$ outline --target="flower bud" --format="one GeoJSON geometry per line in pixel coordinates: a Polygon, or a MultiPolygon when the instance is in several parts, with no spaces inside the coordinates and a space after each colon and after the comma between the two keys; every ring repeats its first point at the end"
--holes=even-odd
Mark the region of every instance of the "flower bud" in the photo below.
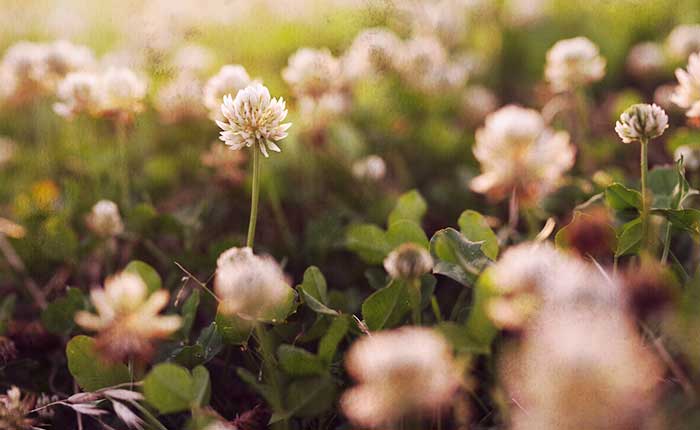
{"type": "Polygon", "coordinates": [[[94,205],[91,212],[86,218],[86,224],[91,231],[97,235],[104,238],[111,237],[121,234],[124,230],[124,226],[119,211],[118,206],[113,202],[109,200],[101,200],[94,205]]]}
{"type": "Polygon", "coordinates": [[[621,114],[620,120],[616,122],[615,130],[624,143],[630,143],[636,141],[649,140],[661,136],[668,127],[668,116],[662,108],[655,104],[634,104],[621,114]]]}
{"type": "Polygon", "coordinates": [[[426,249],[414,243],[404,243],[391,252],[384,261],[385,270],[395,279],[418,279],[423,275],[430,272],[433,267],[433,259],[426,249]]]}

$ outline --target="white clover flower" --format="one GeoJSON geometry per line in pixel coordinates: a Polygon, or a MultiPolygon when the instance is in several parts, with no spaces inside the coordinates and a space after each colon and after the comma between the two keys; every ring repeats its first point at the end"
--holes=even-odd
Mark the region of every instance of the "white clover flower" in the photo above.
{"type": "Polygon", "coordinates": [[[214,290],[220,301],[219,310],[223,315],[235,315],[245,320],[266,322],[283,320],[289,312],[295,296],[294,290],[289,285],[279,264],[271,256],[260,256],[254,255],[251,248],[238,248],[234,247],[221,254],[217,261],[217,269],[214,282],[214,290]]]}
{"type": "Polygon", "coordinates": [[[396,63],[397,56],[402,48],[403,41],[392,31],[385,28],[379,27],[366,29],[357,35],[344,55],[342,59],[342,71],[344,78],[351,82],[368,77],[377,72],[393,69],[396,63]]]}
{"type": "Polygon", "coordinates": [[[81,311],[75,314],[76,323],[86,329],[98,332],[96,347],[106,359],[119,363],[130,356],[147,361],[153,353],[152,340],[165,338],[180,328],[182,322],[180,316],[159,316],[159,312],[168,304],[169,292],[165,290],[159,290],[149,295],[147,287],[140,276],[127,272],[123,272],[106,279],[104,289],[93,289],[90,294],[91,301],[98,314],[81,311]]]}
{"type": "Polygon", "coordinates": [[[678,106],[686,110],[686,115],[693,118],[700,117],[700,53],[694,53],[689,56],[687,71],[682,69],[676,69],[675,73],[679,83],[671,97],[671,101],[678,106]]]}
{"type": "MultiPolygon", "coordinates": [[[[172,59],[171,63],[178,75],[183,74],[193,74],[198,76],[210,69],[214,61],[215,55],[208,47],[191,43],[193,44],[187,44],[179,48],[175,53],[172,59]]],[[[216,103],[217,108],[221,100],[216,103]]]]}
{"type": "Polygon", "coordinates": [[[674,104],[672,100],[674,94],[676,90],[676,85],[672,84],[665,84],[657,87],[654,92],[653,99],[655,103],[667,111],[680,110],[680,107],[674,104]]]}
{"type": "Polygon", "coordinates": [[[210,113],[210,118],[214,120],[224,120],[221,111],[221,105],[225,96],[229,94],[235,95],[241,90],[249,86],[253,82],[244,67],[240,65],[226,65],[221,68],[219,72],[208,80],[204,87],[204,104],[210,113]]]}
{"type": "Polygon", "coordinates": [[[319,98],[325,94],[342,90],[345,85],[340,60],[332,55],[328,49],[301,48],[289,58],[287,67],[282,72],[282,77],[297,97],[304,97],[319,98]]]}
{"type": "Polygon", "coordinates": [[[36,396],[32,395],[23,395],[20,389],[16,386],[11,386],[6,393],[0,396],[0,429],[15,430],[30,430],[37,429],[36,425],[38,425],[34,419],[27,417],[35,406],[36,402],[36,396]]]}
{"type": "Polygon", "coordinates": [[[499,104],[497,96],[489,89],[481,85],[471,85],[466,88],[462,94],[462,102],[461,107],[462,111],[462,115],[469,124],[480,124],[487,116],[498,108],[499,104]]]}
{"type": "Polygon", "coordinates": [[[57,40],[47,45],[44,54],[41,73],[44,84],[47,88],[52,89],[67,75],[72,72],[86,71],[94,67],[95,63],[95,58],[91,49],[85,46],[75,45],[68,41],[64,40],[57,40]]]}
{"type": "Polygon", "coordinates": [[[431,329],[415,327],[404,327],[394,330],[377,332],[354,343],[345,357],[345,364],[349,374],[357,381],[358,385],[346,390],[340,401],[341,407],[346,416],[354,423],[363,427],[390,426],[405,416],[432,412],[441,406],[449,403],[461,383],[460,370],[452,355],[451,347],[441,336],[431,329]]]}
{"type": "Polygon", "coordinates": [[[626,67],[631,74],[639,79],[646,79],[655,77],[662,73],[666,63],[666,59],[664,51],[660,44],[653,42],[644,42],[636,45],[631,48],[628,54],[626,62],[626,67]]]}
{"type": "Polygon", "coordinates": [[[397,60],[397,68],[403,79],[411,86],[421,91],[430,92],[440,89],[445,80],[445,75],[448,68],[448,55],[446,49],[438,39],[433,37],[417,37],[406,41],[400,55],[397,60]]]}
{"type": "Polygon", "coordinates": [[[282,152],[276,142],[286,137],[291,123],[282,123],[288,114],[283,98],[271,98],[269,91],[266,87],[259,83],[255,83],[239,91],[234,99],[230,94],[225,96],[221,109],[225,121],[215,121],[223,131],[220,132],[220,139],[234,151],[246,147],[256,146],[264,156],[268,158],[268,150],[282,152]]]}
{"type": "Polygon", "coordinates": [[[304,96],[298,99],[298,110],[300,114],[302,127],[307,130],[320,130],[328,126],[329,123],[338,118],[349,109],[350,105],[349,97],[345,93],[337,92],[329,92],[317,98],[304,96]]]}
{"type": "Polygon", "coordinates": [[[693,25],[680,25],[674,28],[669,35],[666,42],[669,53],[674,57],[679,60],[687,58],[691,54],[700,52],[700,25],[697,24],[693,25]]]}
{"type": "Polygon", "coordinates": [[[100,77],[100,109],[101,113],[106,115],[123,114],[131,115],[135,113],[140,113],[143,109],[143,100],[146,95],[147,86],[146,82],[136,75],[133,71],[128,68],[119,68],[113,67],[106,70],[100,77]]]}
{"type": "Polygon", "coordinates": [[[686,169],[693,171],[700,169],[700,149],[689,145],[680,145],[674,152],[674,160],[679,160],[683,157],[683,164],[686,169]]]}
{"type": "Polygon", "coordinates": [[[53,110],[60,116],[67,118],[71,118],[81,113],[96,114],[100,108],[101,96],[100,78],[92,72],[71,72],[59,83],[56,94],[59,101],[53,105],[53,110]]]}
{"type": "Polygon", "coordinates": [[[177,123],[189,119],[195,119],[205,117],[207,112],[205,107],[202,102],[203,94],[202,86],[200,81],[189,73],[181,73],[176,79],[167,84],[158,91],[155,102],[155,107],[159,114],[162,121],[167,124],[177,123]]]}
{"type": "Polygon", "coordinates": [[[398,4],[400,10],[405,16],[411,29],[412,35],[417,36],[438,37],[443,44],[450,46],[456,45],[463,41],[467,33],[468,25],[469,5],[464,0],[444,0],[428,1],[418,0],[416,1],[405,1],[398,4]]]}
{"type": "Polygon", "coordinates": [[[517,193],[520,203],[531,204],[553,190],[565,172],[573,166],[575,159],[575,148],[570,142],[568,133],[547,128],[539,112],[513,105],[508,105],[486,117],[485,126],[476,131],[476,143],[473,149],[474,155],[481,165],[482,174],[473,179],[470,185],[472,190],[485,194],[497,200],[505,198],[513,192],[517,193]]]}
{"type": "Polygon", "coordinates": [[[547,307],[537,319],[525,332],[523,341],[518,350],[511,351],[501,360],[500,377],[508,397],[517,407],[512,409],[512,429],[523,430],[556,429],[566,430],[589,429],[610,429],[619,430],[643,428],[649,421],[662,386],[664,367],[640,337],[635,323],[620,310],[583,305],[576,307],[547,307]]]}
{"type": "Polygon", "coordinates": [[[386,163],[379,155],[370,155],[355,162],[352,167],[352,173],[355,178],[373,181],[379,181],[383,179],[386,173],[386,163]]]}
{"type": "Polygon", "coordinates": [[[569,91],[576,88],[602,79],[605,73],[606,60],[600,56],[598,47],[585,37],[576,37],[576,38],[561,40],[554,44],[547,53],[547,59],[545,69],[545,76],[555,92],[569,91]]]}
{"type": "Polygon", "coordinates": [[[45,86],[42,79],[47,48],[45,44],[24,41],[20,41],[9,47],[0,62],[0,77],[3,81],[3,85],[0,85],[0,90],[4,99],[15,104],[25,103],[34,98],[45,93],[45,86]]]}
{"type": "Polygon", "coordinates": [[[393,279],[417,279],[432,270],[434,263],[431,255],[426,249],[419,245],[409,242],[401,245],[388,254],[383,263],[385,269],[393,279]]]}
{"type": "Polygon", "coordinates": [[[547,14],[551,2],[548,0],[508,0],[505,5],[504,13],[507,21],[516,27],[527,26],[541,21],[547,14]]]}
{"type": "Polygon", "coordinates": [[[622,113],[620,120],[616,122],[615,130],[624,143],[630,143],[636,141],[650,140],[657,137],[661,136],[668,127],[668,116],[662,108],[655,104],[635,104],[622,113]]]}
{"type": "Polygon", "coordinates": [[[93,207],[90,213],[86,218],[86,223],[88,227],[92,232],[101,237],[113,237],[119,235],[124,231],[124,226],[119,211],[118,206],[113,202],[109,200],[99,200],[93,207]]]}

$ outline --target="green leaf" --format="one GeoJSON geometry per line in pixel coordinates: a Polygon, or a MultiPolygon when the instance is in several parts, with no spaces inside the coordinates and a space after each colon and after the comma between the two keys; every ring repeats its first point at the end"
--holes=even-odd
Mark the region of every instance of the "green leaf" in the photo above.
{"type": "Polygon", "coordinates": [[[185,302],[182,307],[182,325],[180,332],[183,338],[188,338],[191,331],[192,326],[196,317],[197,312],[200,302],[200,291],[197,289],[192,291],[192,293],[185,302]]]}
{"type": "Polygon", "coordinates": [[[340,314],[338,312],[328,307],[303,289],[300,289],[301,295],[304,302],[311,310],[317,313],[322,314],[331,315],[335,316],[340,314]]]}
{"type": "Polygon", "coordinates": [[[437,328],[452,346],[455,350],[461,353],[486,355],[490,354],[490,345],[485,343],[482,341],[472,338],[464,326],[454,322],[449,321],[445,321],[437,325],[437,328]]]}
{"type": "Polygon", "coordinates": [[[377,264],[381,263],[387,254],[393,249],[387,239],[386,234],[382,229],[375,225],[369,224],[357,224],[349,227],[346,236],[346,245],[348,249],[354,252],[367,263],[372,264],[377,264]]]}
{"type": "Polygon", "coordinates": [[[51,333],[62,335],[70,333],[75,326],[74,320],[74,316],[77,311],[85,309],[87,304],[84,294],[78,288],[68,288],[65,296],[58,299],[50,303],[41,315],[42,325],[51,333]]]}
{"type": "Polygon", "coordinates": [[[285,403],[286,409],[284,413],[273,415],[270,420],[270,424],[283,419],[287,419],[293,416],[303,417],[302,418],[315,416],[325,412],[330,409],[335,401],[336,395],[336,388],[331,378],[327,376],[321,376],[296,379],[289,384],[285,398],[285,403]]]}
{"type": "Polygon", "coordinates": [[[642,223],[640,218],[637,218],[623,225],[617,237],[617,249],[615,255],[619,257],[625,255],[635,253],[638,251],[642,238],[642,223]]]}
{"type": "Polygon", "coordinates": [[[205,363],[214,358],[223,348],[223,338],[216,322],[212,322],[211,324],[202,330],[196,342],[196,344],[201,346],[203,351],[205,363]]]}
{"type": "Polygon", "coordinates": [[[649,172],[648,179],[648,184],[653,196],[652,207],[665,209],[674,208],[673,204],[677,189],[679,179],[677,169],[675,167],[656,167],[649,172]]]}
{"type": "Polygon", "coordinates": [[[182,366],[189,368],[193,368],[198,365],[204,363],[204,350],[202,346],[197,344],[193,345],[185,345],[174,350],[169,361],[172,361],[182,366]]]}
{"type": "Polygon", "coordinates": [[[305,270],[303,277],[303,281],[300,289],[323,304],[328,304],[327,293],[327,285],[326,280],[321,271],[315,266],[310,266],[305,270]]]}
{"type": "Polygon", "coordinates": [[[606,188],[605,195],[606,201],[609,207],[616,210],[636,209],[641,211],[642,203],[642,196],[638,191],[630,189],[619,183],[614,183],[606,188]]]}
{"type": "Polygon", "coordinates": [[[211,397],[211,384],[209,372],[206,367],[199,365],[192,370],[193,392],[193,401],[196,406],[202,407],[208,405],[211,397]]]}
{"type": "Polygon", "coordinates": [[[700,235],[700,210],[694,209],[657,209],[651,211],[653,213],[661,215],[667,218],[675,228],[689,232],[696,235],[700,235]]]}
{"type": "Polygon", "coordinates": [[[282,407],[277,400],[277,397],[271,387],[261,382],[249,371],[243,368],[239,367],[236,370],[238,377],[252,388],[270,404],[275,409],[281,409],[282,407]]]}
{"type": "Polygon", "coordinates": [[[246,344],[250,336],[254,326],[254,323],[248,320],[243,319],[234,315],[229,316],[218,313],[215,318],[215,322],[224,344],[233,345],[242,345],[246,344]]]}
{"type": "Polygon", "coordinates": [[[135,274],[140,276],[148,288],[149,294],[162,289],[162,281],[160,276],[156,270],[145,262],[136,260],[131,262],[125,267],[124,271],[135,274]]]}
{"type": "Polygon", "coordinates": [[[401,195],[392,211],[389,215],[387,225],[391,226],[394,223],[400,220],[407,220],[415,223],[420,224],[423,217],[427,210],[427,205],[424,199],[417,190],[411,190],[401,195]]]}
{"type": "Polygon", "coordinates": [[[475,242],[479,242],[483,241],[481,248],[484,254],[492,260],[496,260],[498,256],[499,250],[498,239],[496,235],[489,226],[485,218],[478,212],[471,210],[466,210],[459,216],[458,223],[461,233],[469,240],[475,242]]]}
{"type": "Polygon", "coordinates": [[[72,338],[68,343],[66,347],[66,353],[69,371],[79,385],[86,391],[95,391],[104,388],[109,387],[130,381],[130,375],[127,367],[123,364],[111,364],[106,362],[98,354],[95,348],[95,340],[90,337],[81,335],[72,338]]]}
{"type": "Polygon", "coordinates": [[[482,353],[489,353],[493,341],[498,333],[498,329],[494,325],[488,315],[487,310],[487,306],[491,298],[497,294],[489,273],[488,268],[478,279],[474,288],[474,293],[472,303],[472,307],[465,323],[466,335],[486,352],[482,353]]]}
{"type": "Polygon", "coordinates": [[[155,366],[144,379],[143,388],[146,401],[157,409],[161,414],[166,414],[184,411],[190,409],[192,403],[195,398],[195,387],[192,375],[183,367],[170,363],[163,363],[155,366]]]}
{"type": "Polygon", "coordinates": [[[349,319],[345,315],[334,319],[319,343],[318,350],[318,355],[323,362],[327,365],[331,363],[339,345],[347,333],[350,327],[349,319]]]}
{"type": "Polygon", "coordinates": [[[284,344],[277,349],[277,354],[280,366],[288,374],[294,376],[305,376],[322,374],[326,371],[326,367],[320,358],[314,354],[301,348],[290,345],[284,344]]]}
{"type": "Polygon", "coordinates": [[[436,232],[430,242],[430,250],[435,262],[433,273],[439,274],[447,276],[464,285],[473,285],[481,271],[489,264],[489,260],[482,250],[482,244],[485,242],[473,242],[464,237],[461,233],[451,228],[446,228],[436,232]]]}
{"type": "Polygon", "coordinates": [[[413,221],[405,220],[399,220],[390,224],[386,234],[386,238],[391,247],[392,250],[404,243],[408,243],[409,242],[417,244],[427,249],[429,246],[429,241],[425,233],[420,225],[413,221]]]}
{"type": "Polygon", "coordinates": [[[398,280],[393,280],[388,286],[371,294],[362,304],[362,314],[365,322],[370,330],[380,330],[386,328],[390,328],[399,324],[408,311],[411,309],[406,282],[398,280]]]}

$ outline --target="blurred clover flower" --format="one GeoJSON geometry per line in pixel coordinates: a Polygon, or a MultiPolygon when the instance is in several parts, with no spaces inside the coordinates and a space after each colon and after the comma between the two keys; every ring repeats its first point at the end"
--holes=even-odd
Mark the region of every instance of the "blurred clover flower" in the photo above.
{"type": "Polygon", "coordinates": [[[678,106],[686,110],[686,116],[693,118],[700,117],[700,53],[695,53],[690,55],[688,62],[687,71],[680,68],[675,71],[676,76],[679,83],[671,97],[671,101],[678,106]]]}
{"type": "Polygon", "coordinates": [[[379,155],[370,155],[353,163],[352,170],[353,176],[357,179],[373,181],[379,181],[384,178],[386,171],[386,163],[379,155]]]}
{"type": "Polygon", "coordinates": [[[214,284],[214,291],[219,299],[219,312],[230,317],[234,315],[252,322],[274,322],[284,319],[289,311],[294,300],[295,294],[286,279],[281,267],[271,256],[256,256],[250,247],[240,248],[234,247],[221,254],[217,261],[217,268],[214,284]]]}
{"type": "Polygon", "coordinates": [[[209,110],[209,115],[212,120],[225,120],[221,111],[221,105],[224,100],[224,96],[228,94],[235,95],[241,90],[247,87],[253,82],[244,67],[240,65],[225,65],[220,69],[218,73],[210,78],[206,83],[203,90],[203,98],[205,107],[209,110]]]}
{"type": "Polygon", "coordinates": [[[98,314],[81,311],[76,313],[75,320],[77,324],[88,330],[97,331],[96,347],[103,357],[112,362],[121,362],[129,358],[135,358],[147,362],[154,352],[153,341],[167,337],[180,328],[182,322],[180,317],[175,315],[162,316],[157,314],[168,304],[169,292],[165,290],[158,290],[149,295],[148,288],[140,276],[127,272],[122,272],[106,279],[104,289],[93,289],[90,294],[91,300],[98,314]]]}
{"type": "Polygon", "coordinates": [[[498,108],[499,102],[495,94],[489,89],[481,85],[470,85],[463,91],[462,95],[461,112],[462,116],[467,123],[471,125],[476,125],[481,123],[487,116],[498,108]]]}
{"type": "Polygon", "coordinates": [[[27,395],[23,396],[20,390],[17,386],[11,386],[5,394],[0,396],[0,430],[30,430],[37,429],[35,420],[27,417],[30,412],[36,403],[36,397],[32,395],[27,395]]]}
{"type": "Polygon", "coordinates": [[[411,30],[413,36],[434,36],[447,46],[456,45],[463,41],[469,28],[468,20],[471,7],[470,3],[462,0],[447,0],[425,1],[419,0],[398,2],[396,6],[400,15],[404,18],[411,30]]]}
{"type": "Polygon", "coordinates": [[[409,242],[399,246],[391,252],[385,259],[383,263],[385,269],[393,279],[397,279],[412,280],[417,279],[431,271],[434,263],[431,255],[426,249],[414,243],[409,242]]]}
{"type": "Polygon", "coordinates": [[[161,88],[156,95],[155,106],[162,121],[167,124],[175,124],[190,119],[195,119],[205,117],[207,112],[205,107],[202,102],[203,94],[202,86],[199,80],[190,73],[184,72],[178,75],[175,79],[161,88]]]}
{"type": "Polygon", "coordinates": [[[668,127],[668,117],[662,108],[655,104],[635,104],[622,113],[619,121],[616,122],[615,130],[624,143],[630,143],[637,141],[649,140],[661,136],[668,127]]]}
{"type": "Polygon", "coordinates": [[[684,59],[691,55],[691,54],[700,52],[700,25],[696,24],[694,25],[678,25],[672,30],[667,38],[666,43],[668,51],[675,59],[680,60],[684,59]]]}
{"type": "Polygon", "coordinates": [[[345,356],[345,364],[349,374],[358,382],[356,386],[346,390],[340,401],[341,407],[346,416],[354,423],[363,427],[389,426],[398,422],[401,418],[422,413],[429,413],[450,402],[461,383],[460,366],[456,363],[449,345],[441,336],[431,329],[414,327],[404,327],[398,329],[374,333],[355,342],[345,356]]]}
{"type": "Polygon", "coordinates": [[[291,123],[281,123],[287,117],[287,110],[283,99],[271,98],[269,91],[266,87],[258,83],[254,83],[238,92],[234,99],[230,94],[225,96],[221,105],[221,110],[225,120],[216,122],[223,131],[220,132],[220,139],[233,150],[255,146],[254,150],[258,150],[266,157],[270,156],[267,151],[282,152],[276,142],[286,137],[291,123]]]}
{"type": "Polygon", "coordinates": [[[42,62],[42,70],[40,73],[45,86],[52,91],[58,83],[68,74],[72,72],[91,70],[95,65],[96,61],[93,53],[90,48],[85,46],[75,45],[68,41],[64,40],[57,40],[47,45],[45,52],[45,56],[42,62]]]}
{"type": "Polygon", "coordinates": [[[121,218],[117,204],[109,200],[99,200],[93,207],[91,211],[86,217],[86,223],[89,229],[95,234],[100,237],[107,238],[116,236],[120,234],[124,231],[124,225],[121,218]]]}
{"type": "Polygon", "coordinates": [[[630,74],[641,80],[646,80],[657,77],[663,73],[666,62],[665,52],[660,44],[653,42],[643,42],[635,45],[629,51],[626,61],[626,67],[630,74]]]}
{"type": "Polygon", "coordinates": [[[403,41],[390,29],[380,27],[364,29],[356,36],[351,45],[345,53],[342,59],[342,71],[345,78],[351,82],[361,79],[369,77],[379,72],[391,70],[395,67],[397,56],[401,49],[403,41]]]}
{"type": "Polygon", "coordinates": [[[485,126],[476,131],[476,143],[473,150],[475,157],[481,163],[482,174],[471,180],[471,190],[486,194],[492,198],[499,200],[514,192],[522,203],[531,204],[552,190],[566,171],[572,167],[575,161],[575,147],[570,143],[568,133],[561,131],[556,132],[545,125],[544,120],[538,111],[513,105],[508,105],[486,117],[485,126]]]}
{"type": "Polygon", "coordinates": [[[100,92],[100,84],[98,76],[91,72],[74,72],[67,75],[58,85],[56,95],[59,101],[53,104],[53,109],[58,115],[68,119],[83,113],[94,115],[98,113],[101,93],[100,92]]]}
{"type": "Polygon", "coordinates": [[[620,309],[579,304],[575,306],[548,306],[526,331],[521,345],[503,356],[500,367],[500,378],[508,397],[519,407],[511,409],[511,428],[519,430],[556,429],[566,430],[589,429],[602,429],[621,430],[644,428],[651,418],[664,372],[655,355],[645,347],[634,322],[620,309]]]}
{"type": "MultiPolygon", "coordinates": [[[[208,71],[214,62],[215,55],[211,49],[202,45],[191,43],[179,48],[173,55],[171,60],[171,64],[177,75],[187,74],[191,74],[199,77],[208,71]]],[[[215,111],[221,101],[218,101],[213,108],[215,111]]]]}
{"type": "Polygon", "coordinates": [[[397,58],[397,67],[400,75],[412,87],[422,92],[431,93],[441,90],[459,88],[465,84],[468,77],[470,61],[465,57],[464,61],[450,61],[447,51],[441,42],[436,37],[415,37],[404,42],[403,47],[397,58]]]}
{"type": "Polygon", "coordinates": [[[350,105],[350,98],[348,88],[348,84],[344,78],[341,60],[333,56],[328,49],[301,48],[289,58],[288,65],[282,72],[282,77],[289,86],[297,99],[302,123],[307,129],[318,130],[325,128],[327,124],[346,111],[350,105]]]}
{"type": "Polygon", "coordinates": [[[232,151],[217,141],[213,142],[208,150],[202,154],[200,158],[203,165],[208,167],[214,169],[217,178],[225,182],[235,185],[241,184],[245,178],[245,174],[243,166],[247,160],[246,154],[241,151],[232,151]]]}
{"type": "Polygon", "coordinates": [[[554,44],[546,54],[545,77],[555,92],[561,92],[570,91],[587,84],[598,81],[604,77],[606,61],[599,53],[598,47],[585,37],[576,37],[576,38],[561,40],[554,44]]]}
{"type": "Polygon", "coordinates": [[[130,117],[134,114],[143,111],[143,100],[146,95],[147,84],[130,69],[123,67],[111,67],[101,74],[100,79],[100,113],[103,115],[121,117],[130,117]]]}

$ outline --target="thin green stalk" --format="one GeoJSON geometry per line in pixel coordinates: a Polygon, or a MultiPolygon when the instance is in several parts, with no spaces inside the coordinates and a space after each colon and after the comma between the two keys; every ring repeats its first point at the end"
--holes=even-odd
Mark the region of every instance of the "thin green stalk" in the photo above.
{"type": "Polygon", "coordinates": [[[671,224],[668,220],[666,224],[666,229],[664,241],[664,246],[661,261],[662,264],[666,264],[668,257],[670,249],[671,237],[671,224]]]}
{"type": "Polygon", "coordinates": [[[259,202],[261,157],[260,152],[257,147],[253,147],[253,179],[252,186],[251,209],[248,232],[246,246],[252,248],[254,243],[254,239],[257,220],[257,215],[259,202]]]}
{"type": "Polygon", "coordinates": [[[129,168],[127,148],[127,133],[125,120],[116,120],[116,133],[120,167],[120,187],[122,208],[127,210],[130,206],[130,189],[129,168]]]}
{"type": "Polygon", "coordinates": [[[408,289],[409,287],[409,296],[412,308],[412,312],[413,322],[416,325],[421,325],[422,321],[422,313],[421,304],[422,300],[421,293],[421,282],[419,278],[418,278],[407,281],[409,282],[408,289]]]}
{"type": "Polygon", "coordinates": [[[649,241],[649,225],[648,202],[647,177],[648,173],[648,139],[645,138],[640,141],[641,148],[640,165],[641,191],[642,197],[641,223],[642,221],[642,248],[648,250],[650,246],[649,241]]]}

